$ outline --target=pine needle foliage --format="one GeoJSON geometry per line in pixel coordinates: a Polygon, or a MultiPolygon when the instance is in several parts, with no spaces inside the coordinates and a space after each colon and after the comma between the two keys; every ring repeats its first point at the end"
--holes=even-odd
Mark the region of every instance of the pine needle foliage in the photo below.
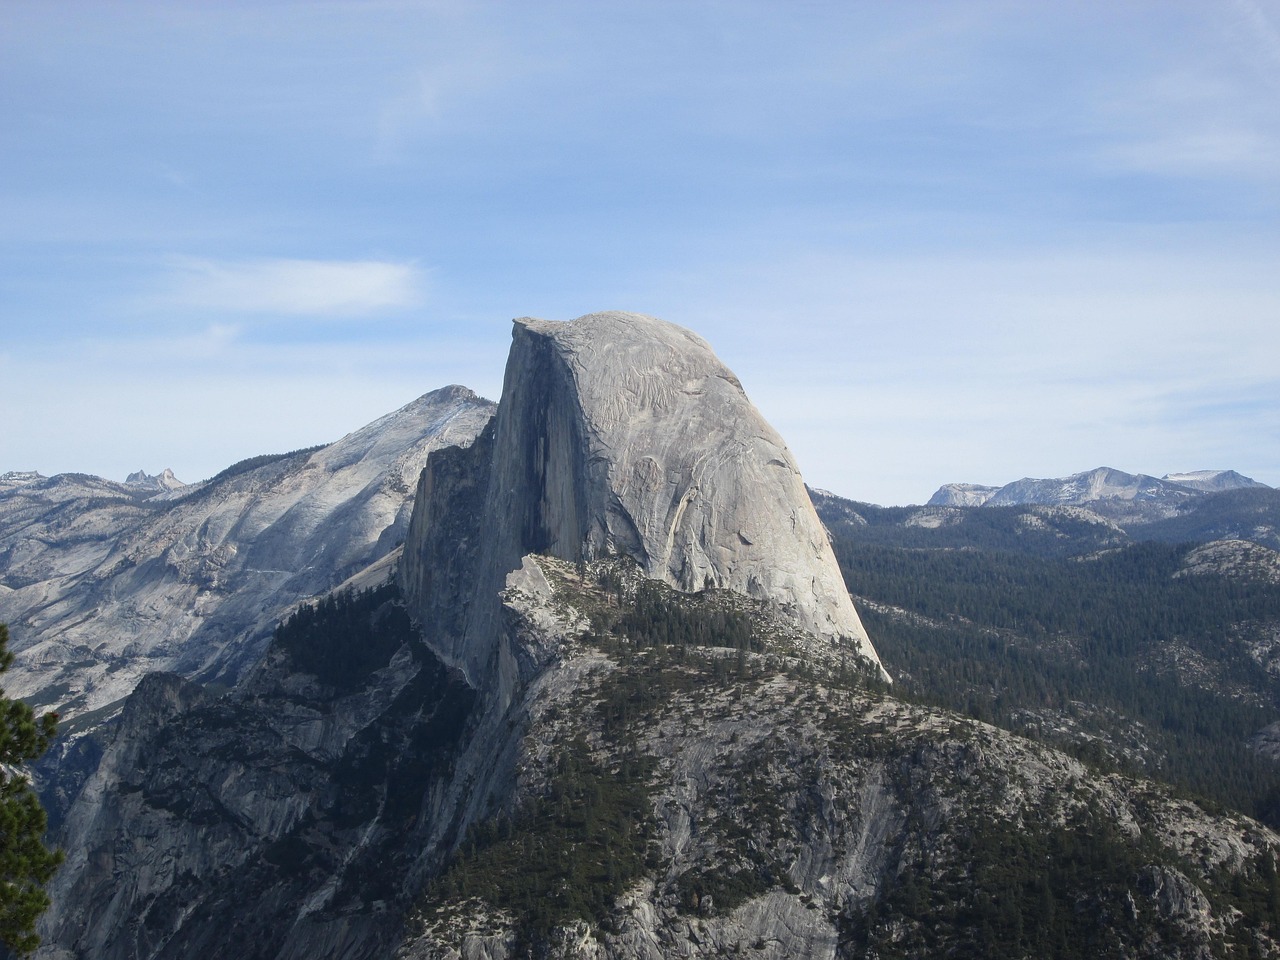
{"type": "Polygon", "coordinates": [[[405,607],[389,602],[399,598],[398,588],[392,582],[370,589],[329,594],[314,603],[301,605],[275,632],[274,643],[289,654],[296,670],[311,674],[341,692],[353,692],[374,671],[385,666],[400,647],[414,641],[417,635],[405,607]]]}
{"type": "Polygon", "coordinates": [[[1248,748],[1250,736],[1280,719],[1277,679],[1248,654],[1248,637],[1265,637],[1280,620],[1280,585],[1222,575],[1177,576],[1191,546],[1141,542],[1087,557],[1046,557],[980,549],[920,549],[865,542],[838,534],[834,550],[883,661],[896,680],[894,695],[957,711],[1060,746],[1097,765],[1128,769],[1280,825],[1280,765],[1248,748]],[[1142,751],[1121,750],[1138,735],[1142,751]]]}
{"type": "MultiPolygon", "coordinates": [[[[56,714],[48,713],[38,718],[26,703],[6,698],[0,689],[0,939],[12,952],[27,956],[40,944],[34,926],[50,902],[45,888],[63,858],[61,851],[48,849],[43,842],[48,820],[25,772],[25,766],[45,752],[56,731],[56,714]]],[[[8,649],[9,633],[6,625],[0,623],[0,674],[12,664],[13,655],[8,649]]]]}
{"type": "Polygon", "coordinates": [[[525,948],[545,942],[553,930],[579,919],[606,924],[617,896],[646,868],[654,843],[650,784],[656,762],[650,756],[624,755],[610,768],[602,764],[583,741],[573,741],[559,748],[547,790],[516,815],[489,821],[472,830],[448,869],[428,892],[428,901],[465,902],[472,897],[519,918],[518,933],[525,948]]]}

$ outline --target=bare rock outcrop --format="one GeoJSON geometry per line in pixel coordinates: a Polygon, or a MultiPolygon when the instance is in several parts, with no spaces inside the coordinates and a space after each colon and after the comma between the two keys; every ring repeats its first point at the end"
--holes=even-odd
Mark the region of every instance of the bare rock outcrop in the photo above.
{"type": "Polygon", "coordinates": [[[507,576],[530,552],[578,562],[616,553],[634,558],[646,576],[686,592],[723,588],[769,603],[815,636],[845,645],[878,667],[878,658],[852,604],[825,534],[789,449],[749,401],[737,379],[701,338],[673,324],[642,315],[610,312],[563,322],[516,319],[501,402],[491,430],[468,452],[433,455],[424,471],[405,553],[405,586],[424,623],[440,625],[429,639],[444,658],[461,667],[476,685],[509,690],[518,666],[498,642],[499,595],[507,576]],[[468,591],[465,617],[457,618],[459,589],[468,591]]]}
{"type": "Polygon", "coordinates": [[[134,689],[116,722],[100,731],[104,754],[68,812],[59,834],[68,856],[50,888],[53,904],[41,921],[41,960],[133,960],[192,957],[287,958],[385,956],[412,892],[417,861],[436,834],[435,796],[443,793],[474,699],[474,693],[426,651],[388,585],[375,594],[341,601],[343,632],[308,636],[304,643],[277,642],[235,692],[219,698],[175,674],[150,674],[134,689]],[[362,650],[355,657],[341,649],[353,630],[362,650]]]}
{"type": "Polygon", "coordinates": [[[160,493],[138,487],[75,474],[0,483],[0,620],[10,624],[17,658],[5,688],[41,708],[56,709],[66,721],[87,714],[99,716],[121,703],[148,672],[165,671],[204,681],[230,682],[262,654],[272,629],[301,599],[330,590],[350,575],[391,552],[408,529],[414,485],[431,450],[470,443],[493,415],[494,405],[464,387],[438,389],[327,446],[277,457],[257,457],[229,468],[211,480],[160,493]]]}

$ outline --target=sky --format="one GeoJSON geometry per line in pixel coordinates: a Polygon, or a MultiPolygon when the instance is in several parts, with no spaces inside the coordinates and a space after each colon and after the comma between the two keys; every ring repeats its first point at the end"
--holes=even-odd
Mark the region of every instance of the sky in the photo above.
{"type": "Polygon", "coordinates": [[[565,319],[611,308],[652,314],[706,338],[792,449],[809,484],[874,504],[923,503],[940,484],[1059,477],[1101,466],[1151,474],[1226,467],[1280,487],[1280,0],[845,2],[463,2],[2,0],[0,33],[0,471],[85,472],[119,480],[138,469],[196,482],[243,458],[330,442],[438,387],[457,382],[497,400],[514,317],[565,319]]]}

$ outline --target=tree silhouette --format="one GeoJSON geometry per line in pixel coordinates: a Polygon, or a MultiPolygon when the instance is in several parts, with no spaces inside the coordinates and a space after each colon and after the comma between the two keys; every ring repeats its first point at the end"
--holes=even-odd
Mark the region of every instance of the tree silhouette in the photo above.
{"type": "MultiPolygon", "coordinates": [[[[55,734],[57,716],[50,712],[37,719],[28,704],[7,698],[0,689],[0,940],[13,952],[23,955],[33,952],[40,942],[35,930],[36,920],[50,903],[45,887],[63,858],[62,852],[49,849],[43,844],[47,819],[26,773],[26,764],[42,754],[55,734]]],[[[6,625],[0,623],[0,674],[12,664],[13,655],[8,649],[9,633],[6,625]]]]}

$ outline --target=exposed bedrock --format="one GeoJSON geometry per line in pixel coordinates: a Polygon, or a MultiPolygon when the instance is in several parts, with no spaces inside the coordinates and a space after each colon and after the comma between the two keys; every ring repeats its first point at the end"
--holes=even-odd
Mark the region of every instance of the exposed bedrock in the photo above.
{"type": "Polygon", "coordinates": [[[767,601],[811,633],[835,643],[842,641],[878,666],[878,657],[856,613],[791,453],[747,398],[738,380],[700,337],[676,325],[643,315],[609,312],[562,322],[516,319],[499,411],[483,438],[468,450],[432,453],[420,483],[405,556],[405,585],[438,652],[462,668],[477,686],[508,688],[517,666],[500,642],[499,600],[506,576],[530,552],[575,561],[615,553],[634,557],[646,575],[684,591],[723,588],[767,601]]]}

